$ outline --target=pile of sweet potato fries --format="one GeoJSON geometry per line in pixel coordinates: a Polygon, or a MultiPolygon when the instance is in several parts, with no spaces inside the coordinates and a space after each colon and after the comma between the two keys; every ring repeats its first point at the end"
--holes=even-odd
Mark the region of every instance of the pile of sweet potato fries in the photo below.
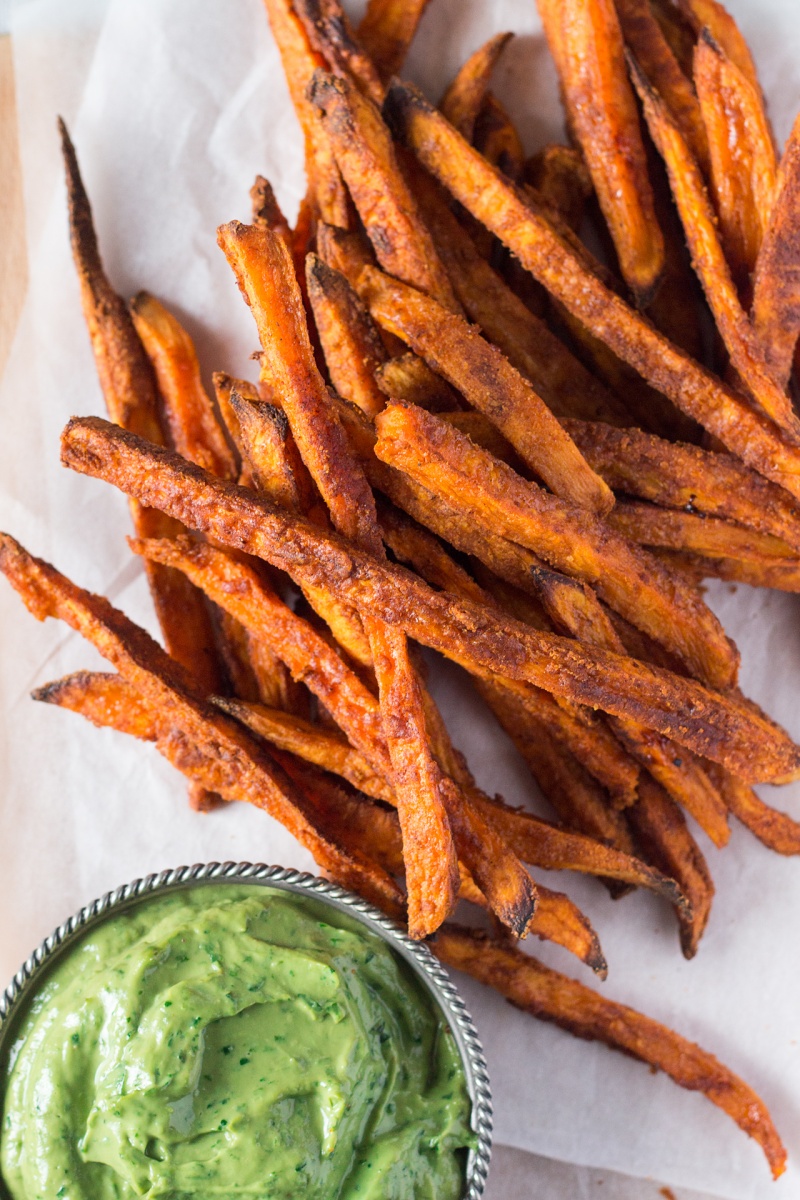
{"type": "Polygon", "coordinates": [[[265,0],[305,140],[308,191],[292,228],[265,178],[255,180],[251,224],[227,223],[217,237],[252,315],[260,346],[256,383],[217,373],[213,399],[204,388],[191,338],[161,302],[143,291],[127,306],[105,277],[74,149],[62,124],[73,254],[108,418],[73,418],[62,435],[63,464],[112,484],[130,496],[134,552],[143,558],[166,650],[117,610],[1,535],[0,566],[36,617],[59,617],[95,645],[116,673],[80,673],[39,688],[35,697],[152,743],[188,779],[195,808],[244,799],[281,821],[330,876],[403,921],[447,963],[469,973],[535,1015],[634,1055],[711,1098],[761,1144],[776,1176],[786,1156],[763,1102],[710,1055],[654,1022],[547,968],[515,945],[528,933],[564,946],[603,977],[606,964],[592,926],[569,898],[536,882],[528,867],[592,873],[614,893],[648,887],[674,906],[684,955],[693,956],[709,916],[714,885],[685,813],[718,848],[728,840],[731,813],[777,853],[800,853],[800,824],[759,800],[750,785],[800,776],[800,748],[737,689],[738,653],[697,586],[705,576],[800,591],[800,424],[790,397],[800,312],[800,123],[779,159],[749,49],[718,0],[538,0],[546,36],[558,70],[570,141],[526,157],[511,118],[491,91],[491,74],[511,35],[495,36],[462,66],[437,107],[396,77],[428,0],[372,0],[357,32],[336,0],[265,0]],[[557,819],[552,824],[480,791],[429,693],[420,644],[460,664],[525,760],[557,819]],[[449,923],[458,902],[485,909],[484,922],[449,923]]]}

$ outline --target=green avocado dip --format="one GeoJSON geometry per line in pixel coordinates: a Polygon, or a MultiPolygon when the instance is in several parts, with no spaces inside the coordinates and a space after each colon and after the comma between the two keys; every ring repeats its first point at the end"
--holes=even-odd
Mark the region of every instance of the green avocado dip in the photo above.
{"type": "Polygon", "coordinates": [[[465,1075],[452,1035],[432,998],[397,954],[362,925],[304,896],[259,886],[199,884],[138,903],[100,923],[57,963],[21,1018],[3,1069],[3,1107],[0,1152],[3,1182],[13,1200],[125,1200],[142,1196],[186,1200],[195,1197],[344,1200],[461,1200],[465,1189],[465,1149],[473,1144],[465,1075]]]}

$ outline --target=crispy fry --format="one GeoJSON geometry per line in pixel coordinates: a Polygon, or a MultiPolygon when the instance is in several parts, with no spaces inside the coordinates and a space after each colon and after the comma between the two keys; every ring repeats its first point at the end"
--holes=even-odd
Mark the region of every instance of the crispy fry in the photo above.
{"type": "Polygon", "coordinates": [[[501,353],[485,341],[476,330],[456,314],[446,312],[435,300],[382,274],[374,268],[365,268],[359,280],[359,290],[376,320],[402,338],[436,370],[463,393],[470,403],[491,418],[529,466],[559,495],[594,511],[607,512],[614,502],[608,488],[591,472],[544,402],[501,353]]]}
{"type": "Polygon", "coordinates": [[[749,283],[769,221],[775,196],[777,168],[775,150],[760,91],[725,55],[706,29],[701,35],[695,52],[694,78],[703,119],[709,136],[712,193],[724,248],[734,276],[741,287],[749,283]]]}
{"type": "Polygon", "coordinates": [[[664,266],[664,245],[656,217],[635,101],[626,71],[622,36],[612,0],[539,0],[538,6],[550,48],[557,66],[570,127],[581,146],[601,208],[613,238],[624,278],[642,305],[647,303],[655,291],[664,266]]]}
{"type": "Polygon", "coordinates": [[[332,385],[343,398],[355,404],[370,416],[374,416],[385,405],[385,397],[375,379],[375,373],[388,356],[372,319],[346,278],[315,255],[309,255],[306,264],[307,287],[316,325],[332,385]]]}
{"type": "Polygon", "coordinates": [[[800,117],[794,125],[779,165],[772,213],[756,263],[752,315],[756,333],[765,348],[772,371],[779,384],[786,386],[789,378],[800,326],[800,238],[798,216],[800,205],[800,117]]]}
{"type": "Polygon", "coordinates": [[[386,907],[399,908],[399,894],[395,885],[374,865],[337,845],[315,827],[312,804],[290,784],[279,767],[234,723],[197,697],[181,670],[148,635],[103,599],[78,588],[48,564],[32,557],[7,534],[0,539],[0,568],[39,621],[51,616],[63,620],[93,644],[121,673],[125,680],[151,701],[157,714],[157,747],[162,754],[189,778],[230,800],[247,800],[278,818],[313,855],[318,863],[346,885],[362,888],[386,907]]]}
{"type": "Polygon", "coordinates": [[[293,237],[291,226],[282,211],[269,181],[259,174],[250,190],[252,217],[252,223],[271,230],[281,236],[290,252],[292,251],[293,237]]]}
{"type": "MultiPolygon", "coordinates": [[[[231,404],[231,394],[235,390],[241,398],[261,402],[261,397],[258,387],[249,381],[234,377],[225,372],[215,372],[212,377],[216,401],[230,440],[239,460],[238,465],[241,473],[243,452],[238,418],[231,404]]],[[[252,481],[248,481],[248,487],[252,481]]]]}
{"type": "Polygon", "coordinates": [[[743,527],[728,521],[689,512],[663,509],[647,503],[621,499],[608,519],[611,526],[626,537],[645,546],[662,547],[698,554],[708,558],[734,558],[769,566],[784,563],[794,565],[797,561],[797,552],[785,542],[771,535],[743,527]]]}
{"type": "Polygon", "coordinates": [[[670,0],[650,0],[651,10],[661,29],[663,34],[687,79],[692,77],[693,54],[696,38],[692,26],[682,11],[670,0]]]}
{"type": "Polygon", "coordinates": [[[682,952],[687,959],[694,956],[707,923],[714,893],[714,887],[705,860],[690,833],[680,810],[655,780],[642,776],[639,800],[626,814],[636,836],[637,842],[644,850],[643,857],[666,875],[676,880],[682,893],[689,900],[689,910],[676,907],[682,952]]]}
{"type": "Polygon", "coordinates": [[[460,68],[446,90],[439,104],[440,110],[468,141],[472,141],[476,121],[487,95],[491,76],[505,48],[514,35],[509,32],[496,34],[474,52],[460,68]]]}
{"type": "MultiPolygon", "coordinates": [[[[114,291],[103,269],[89,201],[81,177],[75,151],[63,120],[59,123],[67,182],[72,250],[80,284],[81,299],[101,388],[111,420],[156,444],[164,444],[164,436],[158,417],[158,395],[153,371],[124,302],[114,291]]],[[[192,673],[203,692],[220,690],[220,674],[211,622],[203,598],[180,574],[154,564],[146,570],[155,611],[168,653],[192,673]]],[[[182,528],[159,511],[143,507],[133,499],[130,507],[134,529],[139,536],[172,536],[182,528]]]]}
{"type": "Polygon", "coordinates": [[[384,82],[399,73],[429,0],[368,0],[366,11],[358,28],[358,38],[372,59],[384,82]]]}
{"type": "Polygon", "coordinates": [[[631,63],[631,73],[642,103],[649,131],[666,164],[674,199],[680,214],[695,269],[734,367],[747,389],[768,416],[796,439],[800,436],[800,424],[788,398],[770,372],[765,352],[742,307],[718,235],[713,211],[700,173],[682,136],[658,94],[654,92],[636,64],[631,63]]]}
{"type": "Polygon", "coordinates": [[[571,701],[638,720],[713,761],[718,761],[749,782],[787,779],[800,772],[800,751],[781,728],[732,697],[712,693],[693,681],[535,630],[476,604],[437,594],[414,576],[260,500],[254,494],[214,478],[181,458],[97,417],[72,418],[62,435],[61,463],[81,473],[103,479],[145,503],[157,503],[172,515],[224,544],[233,545],[288,572],[298,582],[326,585],[339,597],[405,629],[413,639],[440,651],[472,672],[528,681],[571,701]]]}
{"type": "Polygon", "coordinates": [[[154,369],[159,390],[163,399],[173,445],[179,454],[222,478],[237,479],[236,465],[201,379],[196,352],[191,338],[172,313],[152,295],[142,290],[131,302],[131,314],[134,325],[154,369]]]}
{"type": "Polygon", "coordinates": [[[147,703],[135,686],[116,673],[80,671],[37,688],[30,694],[34,700],[56,705],[79,714],[98,727],[110,727],[145,741],[156,741],[158,736],[158,722],[152,705],[147,703]]]}
{"type": "Polygon", "coordinates": [[[306,171],[308,179],[308,197],[307,214],[321,219],[331,225],[347,227],[349,217],[346,191],[328,141],[317,116],[306,96],[306,91],[314,71],[325,65],[323,57],[313,49],[290,0],[264,0],[272,32],[279,50],[292,101],[304,135],[306,171]]]}
{"type": "Polygon", "coordinates": [[[716,686],[729,686],[736,678],[738,655],[719,624],[694,590],[682,588],[650,557],[614,535],[598,519],[522,479],[507,466],[474,445],[450,425],[418,408],[389,405],[377,419],[379,438],[375,451],[380,459],[403,470],[454,505],[467,508],[475,520],[526,547],[572,577],[593,584],[606,603],[679,656],[694,673],[716,686]]]}
{"type": "Polygon", "coordinates": [[[457,392],[422,359],[411,351],[407,351],[398,357],[387,360],[376,372],[376,381],[385,396],[415,403],[432,411],[448,412],[459,407],[460,398],[457,392]]]}
{"type": "Polygon", "coordinates": [[[665,507],[699,512],[737,522],[784,540],[800,552],[800,507],[785,491],[754,472],[730,455],[710,452],[694,446],[672,443],[635,429],[617,430],[601,423],[589,424],[566,420],[565,426],[593,468],[616,491],[648,500],[665,507]]]}
{"type": "Polygon", "coordinates": [[[800,559],[763,561],[758,562],[720,557],[710,558],[695,554],[664,549],[653,550],[670,569],[682,571],[695,582],[714,577],[734,582],[741,582],[754,587],[760,587],[793,593],[800,591],[800,559]]]}
{"type": "Polygon", "coordinates": [[[533,187],[545,205],[554,210],[572,229],[577,231],[582,219],[586,202],[593,193],[592,181],[583,156],[579,150],[573,147],[551,143],[526,161],[523,176],[523,182],[533,187]]]}
{"type": "Polygon", "coordinates": [[[517,180],[523,171],[525,155],[521,139],[507,111],[494,94],[489,92],[486,96],[475,123],[473,140],[476,148],[489,163],[496,166],[512,180],[517,180]]]}
{"type": "Polygon", "coordinates": [[[419,215],[416,204],[400,169],[390,134],[378,110],[346,80],[327,75],[320,71],[315,74],[310,93],[311,101],[322,115],[324,127],[331,140],[338,163],[380,264],[387,272],[435,297],[448,309],[459,311],[445,269],[439,261],[432,240],[419,215]]]}
{"type": "Polygon", "coordinates": [[[588,271],[572,250],[538,213],[534,212],[517,191],[473,151],[416,91],[401,83],[390,86],[384,108],[398,136],[469,211],[491,229],[550,292],[617,354],[684,412],[695,419],[751,467],[800,497],[800,449],[768,418],[753,410],[739,395],[677,349],[588,271]]]}
{"type": "Polygon", "coordinates": [[[680,66],[652,10],[649,0],[614,0],[624,39],[651,84],[663,99],[701,169],[706,173],[709,165],[709,147],[707,134],[697,97],[691,83],[680,66]]]}
{"type": "Polygon", "coordinates": [[[296,512],[306,512],[315,499],[310,495],[304,496],[301,490],[303,477],[293,471],[287,448],[287,442],[291,436],[288,420],[283,410],[252,397],[243,397],[234,386],[229,395],[229,405],[236,422],[239,441],[255,487],[277,504],[296,512]]]}
{"type": "Polygon", "coordinates": [[[718,0],[676,0],[678,10],[684,17],[693,30],[696,38],[700,38],[704,29],[708,29],[715,43],[721,47],[727,57],[750,82],[756,88],[760,91],[760,86],[755,65],[746,41],[733,18],[718,0]]]}
{"type": "Polygon", "coordinates": [[[800,854],[800,822],[766,804],[756,794],[748,784],[713,764],[709,764],[709,770],[732,814],[756,836],[768,848],[780,854],[788,856],[800,854]]]}
{"type": "Polygon", "coordinates": [[[522,951],[493,944],[484,934],[450,925],[441,930],[431,948],[447,965],[466,973],[501,992],[511,1003],[541,1019],[548,1020],[579,1037],[600,1041],[667,1073],[680,1087],[702,1092],[761,1145],[776,1179],[784,1171],[786,1154],[764,1103],[745,1083],[700,1047],[633,1009],[604,998],[587,987],[553,971],[522,951]]]}
{"type": "Polygon", "coordinates": [[[292,0],[295,10],[302,21],[309,39],[317,51],[327,59],[330,69],[338,75],[353,78],[362,93],[379,106],[382,101],[385,90],[375,67],[354,33],[340,0],[292,0]]]}
{"type": "Polygon", "coordinates": [[[607,979],[608,967],[596,933],[588,919],[567,895],[538,885],[539,904],[529,930],[530,934],[562,946],[586,964],[602,980],[607,979]]]}

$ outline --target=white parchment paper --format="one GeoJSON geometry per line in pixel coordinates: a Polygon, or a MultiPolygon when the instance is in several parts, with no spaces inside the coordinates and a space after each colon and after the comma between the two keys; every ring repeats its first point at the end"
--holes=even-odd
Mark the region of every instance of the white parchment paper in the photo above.
{"type": "MultiPolygon", "coordinates": [[[[15,6],[14,36],[31,272],[30,293],[0,392],[0,525],[86,586],[105,593],[133,617],[153,629],[144,578],[123,541],[129,526],[125,500],[111,488],[60,468],[57,437],[70,414],[103,413],[71,263],[55,126],[59,110],[69,121],[93,204],[107,270],[123,295],[147,287],[175,309],[198,341],[203,368],[248,373],[257,335],[214,238],[219,222],[248,215],[247,191],[257,170],[268,175],[291,216],[303,190],[301,141],[259,0],[69,0],[30,0],[15,6]]],[[[637,894],[613,904],[597,883],[576,877],[546,879],[569,890],[596,923],[611,967],[606,993],[660,1019],[716,1053],[764,1096],[790,1151],[790,1171],[773,1186],[760,1152],[720,1111],[633,1062],[533,1021],[467,980],[462,983],[486,1044],[494,1084],[497,1141],[569,1162],[616,1170],[737,1200],[800,1199],[800,863],[772,855],[737,828],[723,853],[699,836],[717,883],[717,901],[698,958],[689,964],[680,957],[672,914],[652,897],[637,894]]],[[[203,817],[188,811],[182,780],[151,749],[28,700],[30,688],[75,669],[100,665],[95,653],[62,625],[36,625],[7,586],[0,583],[0,977],[6,980],[45,934],[80,904],[136,875],[194,860],[245,858],[310,868],[310,860],[277,824],[243,804],[203,817]]],[[[497,91],[512,107],[530,151],[561,133],[554,79],[532,0],[432,0],[407,70],[434,100],[465,56],[494,31],[512,28],[518,35],[498,73],[497,91]]],[[[800,738],[800,599],[717,585],[709,598],[742,649],[744,689],[800,738]]],[[[730,0],[758,60],[778,136],[784,139],[800,102],[800,25],[794,0],[730,0]]],[[[535,791],[513,749],[481,708],[460,671],[443,665],[434,682],[454,734],[485,788],[536,805],[535,791]]],[[[567,955],[545,945],[540,956],[559,969],[593,983],[567,955]]],[[[800,787],[764,793],[800,818],[800,787]]]]}

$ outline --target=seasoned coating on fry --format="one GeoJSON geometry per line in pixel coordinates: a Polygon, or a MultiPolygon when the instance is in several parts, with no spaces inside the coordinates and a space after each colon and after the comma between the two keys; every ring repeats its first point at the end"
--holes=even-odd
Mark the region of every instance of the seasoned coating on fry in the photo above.
{"type": "Polygon", "coordinates": [[[109,727],[128,734],[144,741],[156,741],[158,736],[158,721],[153,707],[134,686],[119,674],[112,673],[80,671],[37,688],[30,694],[34,700],[58,706],[83,716],[97,727],[109,727]]]}
{"type": "Polygon", "coordinates": [[[797,551],[781,539],[727,521],[697,513],[665,509],[646,503],[630,500],[620,500],[608,520],[611,526],[626,537],[645,546],[660,547],[697,554],[709,558],[733,558],[768,566],[777,565],[795,565],[798,558],[797,551]]]}
{"type": "Polygon", "coordinates": [[[754,561],[721,557],[710,558],[691,553],[653,547],[653,551],[670,569],[683,571],[689,579],[697,582],[714,577],[734,582],[741,582],[751,586],[772,589],[792,593],[800,591],[800,558],[789,560],[754,561]]]}
{"type": "Polygon", "coordinates": [[[431,948],[449,966],[465,972],[504,995],[515,1006],[543,1020],[550,1021],[578,1037],[600,1041],[668,1074],[679,1086],[705,1094],[761,1145],[776,1179],[785,1169],[786,1153],[763,1101],[738,1077],[706,1051],[666,1027],[628,1007],[605,998],[589,988],[550,969],[522,951],[492,943],[484,933],[447,924],[439,933],[431,948]]]}
{"type": "Polygon", "coordinates": [[[654,91],[636,64],[631,60],[631,73],[641,101],[650,134],[666,165],[673,196],[682,221],[694,268],[698,276],[735,370],[748,391],[769,417],[788,433],[796,445],[800,437],[800,423],[788,398],[771,373],[765,351],[740,303],[730,269],[723,252],[711,203],[698,168],[682,136],[658,94],[654,91]]]}
{"type": "Polygon", "coordinates": [[[358,39],[372,60],[384,82],[399,73],[429,0],[368,0],[366,10],[358,28],[358,39]]]}
{"type": "Polygon", "coordinates": [[[775,197],[777,166],[775,150],[760,91],[725,55],[706,29],[701,35],[694,55],[694,78],[704,123],[709,135],[711,191],[719,224],[721,239],[734,276],[742,291],[747,289],[769,221],[775,197]]]}
{"type": "Polygon", "coordinates": [[[676,0],[677,8],[693,31],[697,40],[701,37],[704,29],[708,30],[714,41],[745,77],[760,91],[760,86],[754,61],[746,41],[732,16],[718,0],[676,0]]]}
{"type": "Polygon", "coordinates": [[[215,479],[177,456],[99,418],[72,418],[62,434],[61,456],[64,466],[109,482],[143,502],[160,504],[169,514],[223,543],[257,556],[286,571],[297,582],[328,586],[336,595],[406,630],[413,639],[440,651],[474,673],[496,675],[533,683],[567,700],[636,719],[714,761],[719,761],[749,782],[789,777],[800,772],[800,751],[781,728],[734,697],[713,693],[695,682],[626,658],[580,646],[573,641],[539,632],[484,607],[435,592],[408,571],[377,560],[338,537],[271,506],[247,490],[215,479]]]}
{"type": "Polygon", "coordinates": [[[613,0],[539,0],[538,7],[550,48],[557,67],[570,130],[580,144],[591,176],[597,197],[614,242],[622,274],[640,304],[645,306],[656,290],[664,265],[664,244],[656,216],[636,104],[625,65],[623,40],[613,0]]]}
{"type": "Polygon", "coordinates": [[[259,174],[257,175],[249,193],[251,202],[252,224],[261,226],[279,234],[283,239],[288,249],[292,252],[293,238],[291,226],[282,211],[269,181],[259,174]]]}
{"type": "Polygon", "coordinates": [[[613,496],[607,487],[589,468],[542,399],[497,348],[484,341],[477,329],[423,294],[367,266],[359,279],[359,290],[377,321],[407,342],[409,346],[459,390],[473,406],[486,414],[510,441],[526,464],[558,495],[592,511],[606,513],[613,505],[613,496]]]}
{"type": "Polygon", "coordinates": [[[753,833],[755,837],[770,849],[782,855],[789,856],[800,854],[800,822],[770,806],[760,799],[748,784],[714,764],[709,764],[708,768],[733,816],[753,833]]]}
{"type": "Polygon", "coordinates": [[[523,195],[473,151],[415,89],[395,82],[389,89],[383,109],[398,137],[471,213],[489,227],[551,293],[615,353],[750,466],[800,498],[800,449],[768,418],[755,410],[738,394],[676,348],[590,272],[558,233],[524,201],[523,195]]]}
{"type": "Polygon", "coordinates": [[[338,845],[316,827],[313,809],[308,797],[298,792],[268,755],[237,725],[199,697],[178,665],[144,632],[104,599],[77,587],[47,563],[33,557],[6,534],[0,538],[0,568],[36,618],[58,617],[92,643],[120,672],[124,679],[152,702],[157,718],[157,748],[169,761],[191,779],[228,800],[244,800],[264,809],[279,821],[314,855],[316,862],[346,886],[363,889],[384,907],[399,912],[399,892],[395,884],[371,862],[338,845]]]}
{"type": "Polygon", "coordinates": [[[772,213],[756,262],[751,320],[766,352],[775,378],[784,386],[788,383],[800,327],[800,210],[800,116],[794,125],[779,165],[772,213]]]}
{"type": "Polygon", "coordinates": [[[440,110],[468,141],[472,141],[476,121],[487,95],[491,76],[506,46],[513,37],[513,32],[497,33],[476,50],[459,69],[443,95],[439,105],[440,110]]]}
{"type": "Polygon", "coordinates": [[[525,161],[522,182],[534,188],[542,203],[553,210],[572,229],[577,231],[583,217],[586,202],[593,193],[591,178],[582,154],[577,148],[558,144],[551,144],[525,161]]]}
{"type": "Polygon", "coordinates": [[[592,584],[608,605],[678,655],[693,673],[713,686],[726,687],[735,681],[739,656],[714,616],[693,589],[681,586],[652,557],[612,532],[607,523],[530,483],[474,444],[451,425],[419,408],[390,404],[376,420],[379,435],[375,453],[383,461],[407,472],[411,477],[437,494],[442,493],[450,506],[465,507],[479,524],[524,546],[570,576],[592,584]]]}
{"type": "Polygon", "coordinates": [[[376,370],[376,381],[386,397],[408,401],[432,411],[448,412],[459,408],[461,404],[460,396],[443,378],[434,372],[422,358],[410,351],[406,351],[397,357],[389,359],[376,370]]]}
{"type": "Polygon", "coordinates": [[[727,519],[782,539],[800,552],[800,506],[785,491],[748,468],[733,456],[704,450],[698,447],[668,441],[635,429],[618,430],[601,423],[584,423],[566,420],[565,426],[595,471],[600,474],[614,491],[649,500],[664,507],[696,512],[727,519]]]}
{"type": "Polygon", "coordinates": [[[378,109],[348,81],[317,71],[309,91],[311,101],[322,116],[323,124],[333,146],[336,159],[380,264],[387,272],[435,297],[447,308],[458,312],[458,306],[445,270],[438,258],[431,238],[419,214],[414,199],[401,171],[391,137],[378,109]]]}
{"type": "Polygon", "coordinates": [[[489,163],[495,166],[512,180],[517,180],[523,171],[525,155],[521,139],[508,112],[495,95],[489,91],[476,119],[473,140],[475,147],[489,163]]]}
{"type": "Polygon", "coordinates": [[[385,405],[385,397],[375,378],[376,371],[386,360],[387,354],[375,324],[356,293],[343,275],[312,254],[306,259],[306,277],[309,298],[332,386],[343,398],[355,404],[371,417],[385,405]]]}
{"type": "Polygon", "coordinates": [[[362,93],[378,105],[383,101],[384,87],[375,66],[361,45],[339,0],[292,0],[293,6],[304,26],[309,39],[316,50],[327,60],[329,67],[336,75],[353,79],[362,93]]]}

